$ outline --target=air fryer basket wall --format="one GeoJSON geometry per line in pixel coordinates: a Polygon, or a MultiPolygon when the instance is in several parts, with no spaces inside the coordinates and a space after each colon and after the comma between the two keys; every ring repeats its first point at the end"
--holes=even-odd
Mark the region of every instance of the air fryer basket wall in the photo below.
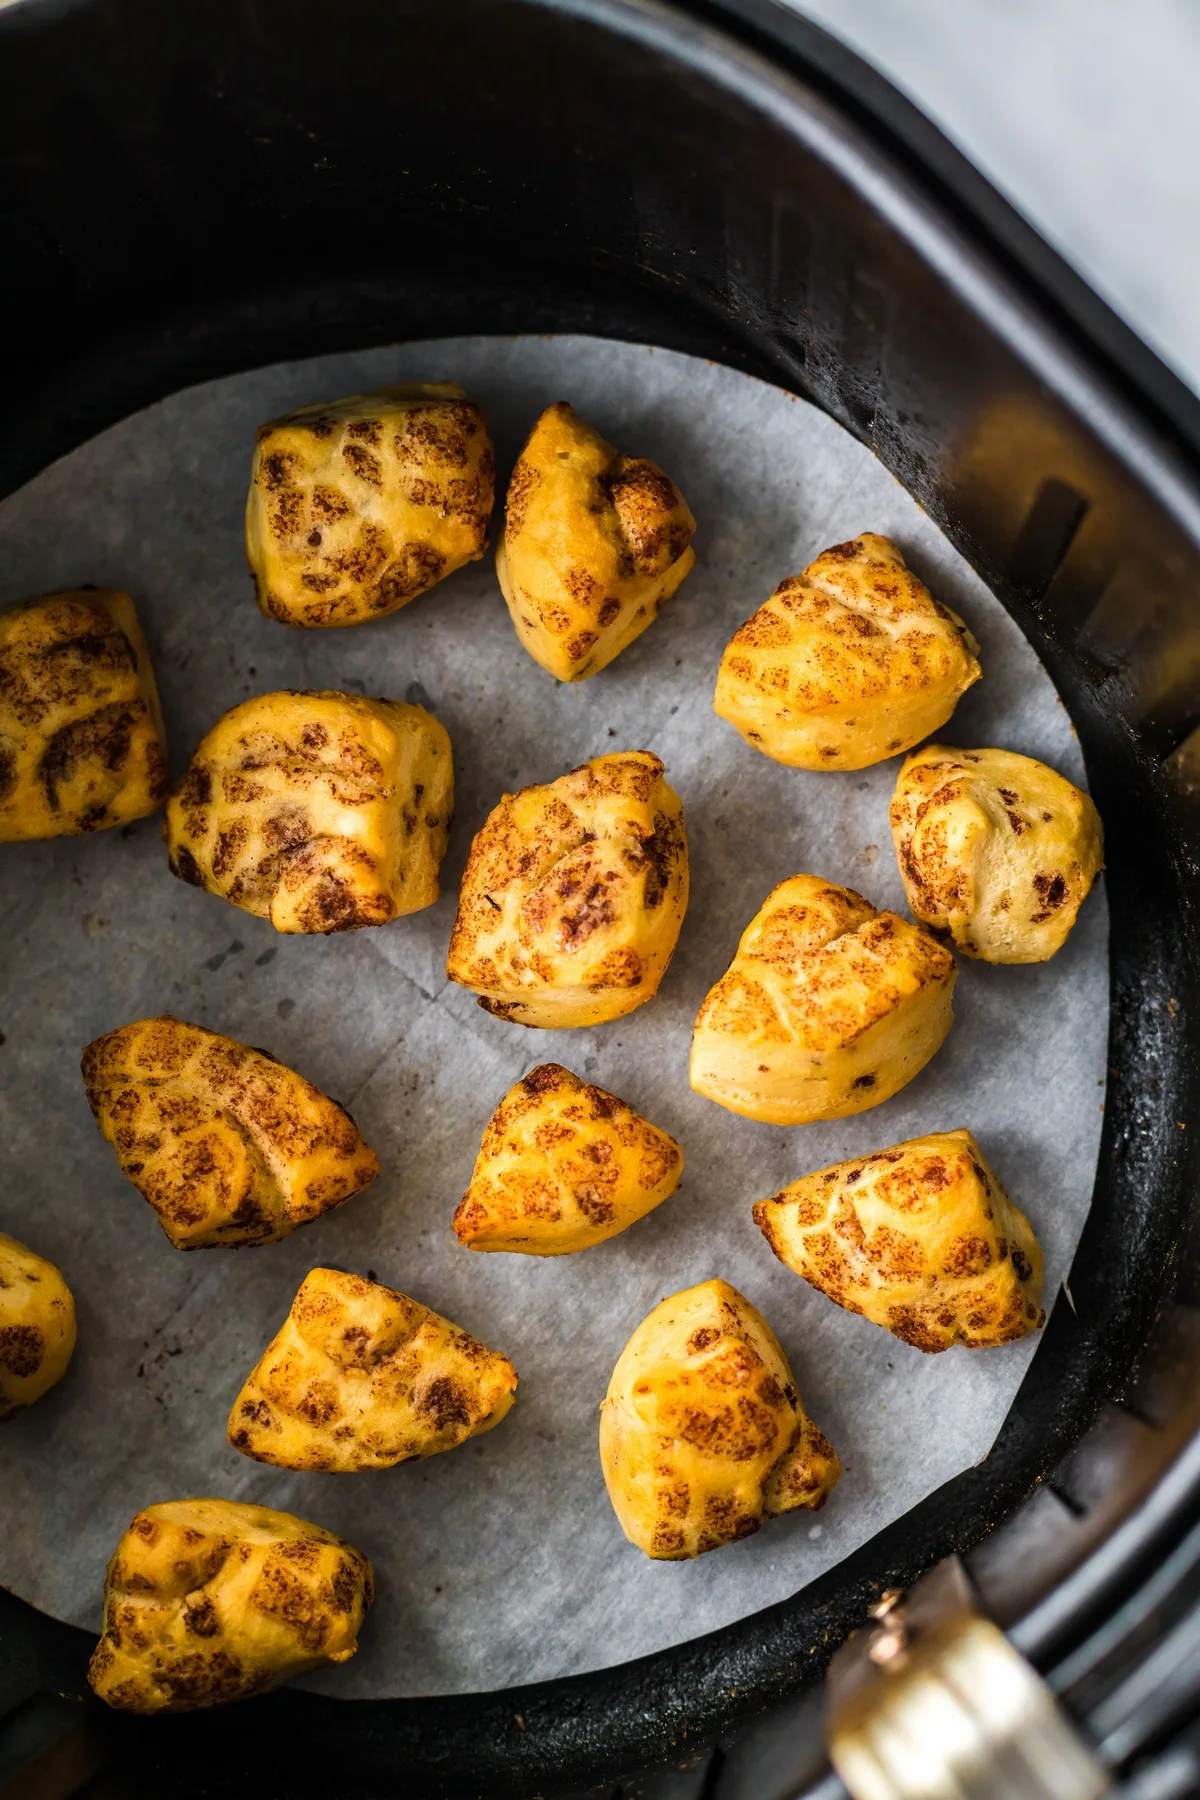
{"type": "MultiPolygon", "coordinates": [[[[1200,721],[1200,477],[1184,399],[1139,351],[1120,369],[1121,331],[1064,278],[998,204],[983,224],[952,156],[923,170],[921,131],[899,103],[880,121],[878,84],[814,32],[758,0],[688,14],[644,0],[171,0],[31,0],[0,16],[0,311],[6,326],[0,494],[127,412],[190,382],[288,357],[441,333],[584,331],[664,344],[722,359],[803,393],[871,445],[1011,608],[1046,661],[1075,719],[1108,835],[1113,987],[1110,1090],[1095,1202],[1069,1282],[994,1454],[793,1600],[692,1644],[611,1671],[494,1696],[350,1704],[287,1693],[199,1720],[96,1722],[156,1793],[243,1793],[269,1762],[275,1792],[512,1792],[605,1779],[718,1733],[811,1681],[878,1591],[979,1542],[1064,1458],[1103,1404],[1119,1393],[1173,1286],[1195,1173],[1194,965],[1186,762],[1168,760],[1200,721]]],[[[0,1682],[18,1697],[44,1684],[81,1694],[87,1639],[3,1598],[0,1682]]],[[[1029,1553],[1028,1508],[1019,1570],[1003,1532],[976,1559],[981,1581],[1010,1620],[1042,1596],[1048,1564],[1029,1553]]],[[[1139,1450],[1146,1480],[1176,1439],[1139,1450]]],[[[1174,1396],[1158,1388],[1160,1420],[1178,1422],[1174,1396]]]]}

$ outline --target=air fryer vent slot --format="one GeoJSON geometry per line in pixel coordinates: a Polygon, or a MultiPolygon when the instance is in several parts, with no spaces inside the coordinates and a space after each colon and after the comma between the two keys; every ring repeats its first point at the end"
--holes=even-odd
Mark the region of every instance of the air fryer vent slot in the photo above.
{"type": "Polygon", "coordinates": [[[1011,552],[1007,574],[1014,586],[1035,603],[1043,597],[1061,566],[1089,509],[1089,501],[1066,481],[1051,477],[1042,483],[1011,552]]]}

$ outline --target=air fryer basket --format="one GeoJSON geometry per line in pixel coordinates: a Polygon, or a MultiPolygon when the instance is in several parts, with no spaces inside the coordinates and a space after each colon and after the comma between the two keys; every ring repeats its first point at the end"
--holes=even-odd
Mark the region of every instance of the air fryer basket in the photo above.
{"type": "MultiPolygon", "coordinates": [[[[529,1794],[604,1782],[703,1745],[806,1689],[882,1587],[908,1582],[943,1555],[965,1552],[987,1604],[1043,1660],[1109,1604],[1194,1501],[1200,1457],[1191,1441],[1200,1333],[1188,1230],[1196,1157],[1194,765],[1188,740],[1200,713],[1200,409],[886,85],[817,32],[763,0],[679,9],[645,0],[106,0],[27,0],[0,15],[0,316],[4,319],[0,494],[128,412],[191,382],[285,358],[445,333],[582,331],[662,344],[720,359],[802,393],[871,445],[1002,598],[1040,651],[1072,713],[1107,830],[1112,942],[1111,1074],[1095,1200],[1069,1282],[993,1454],[792,1600],[691,1644],[599,1674],[485,1696],[347,1703],[287,1691],[221,1714],[147,1722],[110,1718],[82,1697],[87,1638],[0,1594],[0,1716],[56,1691],[86,1724],[88,1769],[112,1759],[154,1794],[529,1794]]],[[[818,1763],[811,1709],[794,1712],[795,1766],[818,1763]]]]}

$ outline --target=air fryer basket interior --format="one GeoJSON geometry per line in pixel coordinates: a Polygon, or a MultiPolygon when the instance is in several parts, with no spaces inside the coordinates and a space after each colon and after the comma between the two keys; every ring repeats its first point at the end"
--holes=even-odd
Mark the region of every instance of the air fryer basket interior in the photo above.
{"type": "MultiPolygon", "coordinates": [[[[1063,1458],[1103,1404],[1120,1391],[1170,1289],[1192,1184],[1195,1111],[1187,799],[1170,758],[1200,721],[1200,489],[1180,433],[969,218],[830,84],[820,56],[755,0],[720,20],[631,0],[244,0],[31,0],[0,16],[0,311],[6,324],[0,494],[127,412],[193,381],[282,359],[441,333],[584,331],[667,345],[727,361],[804,394],[872,446],[1009,606],[1044,658],[1075,720],[1107,831],[1112,941],[1111,1079],[1095,1201],[1069,1284],[994,1453],[797,1598],[690,1645],[607,1672],[492,1696],[349,1704],[288,1692],[202,1719],[102,1722],[157,1793],[243,1793],[268,1758],[274,1781],[346,1794],[454,1789],[492,1794],[608,1778],[716,1733],[811,1680],[881,1587],[911,1579],[940,1556],[978,1544],[1063,1458]]],[[[0,1680],[81,1693],[87,1639],[5,1600],[0,1680]]]]}

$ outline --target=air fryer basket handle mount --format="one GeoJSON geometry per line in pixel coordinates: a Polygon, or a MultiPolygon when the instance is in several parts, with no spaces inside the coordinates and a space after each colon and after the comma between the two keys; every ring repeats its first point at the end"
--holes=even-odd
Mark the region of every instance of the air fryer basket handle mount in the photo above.
{"type": "Polygon", "coordinates": [[[952,1557],[930,1572],[906,1595],[891,1591],[873,1609],[873,1626],[854,1635],[835,1656],[829,1672],[827,1733],[832,1762],[854,1800],[1100,1800],[1112,1792],[1109,1776],[1057,1704],[1050,1690],[994,1623],[982,1616],[960,1561],[952,1557]]]}

